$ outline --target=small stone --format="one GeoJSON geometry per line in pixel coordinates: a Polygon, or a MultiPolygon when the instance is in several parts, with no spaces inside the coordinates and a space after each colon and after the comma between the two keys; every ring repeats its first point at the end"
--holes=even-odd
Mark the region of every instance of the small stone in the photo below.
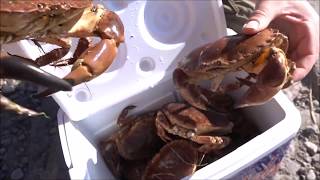
{"type": "Polygon", "coordinates": [[[24,174],[22,170],[20,169],[22,168],[18,168],[16,169],[12,172],[10,177],[12,178],[10,179],[22,179],[24,176],[24,174]]]}
{"type": "Polygon", "coordinates": [[[305,162],[306,161],[308,163],[309,163],[313,160],[312,159],[309,155],[305,155],[303,158],[305,162]]]}
{"type": "Polygon", "coordinates": [[[296,172],[301,168],[300,164],[295,161],[291,160],[288,160],[286,163],[287,168],[291,170],[292,172],[296,172]]]}
{"type": "Polygon", "coordinates": [[[314,171],[315,170],[310,169],[307,173],[306,176],[307,179],[310,180],[316,180],[316,175],[314,171]]]}
{"type": "Polygon", "coordinates": [[[306,128],[302,130],[302,135],[308,137],[312,135],[316,134],[316,129],[312,126],[307,126],[306,128]]]}
{"type": "Polygon", "coordinates": [[[315,162],[320,162],[320,154],[319,153],[315,154],[312,158],[312,161],[315,162]]]}
{"type": "Polygon", "coordinates": [[[313,104],[315,107],[319,107],[319,101],[317,100],[313,100],[313,104]]]}
{"type": "Polygon", "coordinates": [[[315,155],[318,149],[317,145],[309,141],[307,141],[303,144],[306,146],[307,150],[307,151],[310,155],[311,156],[315,155]]]}

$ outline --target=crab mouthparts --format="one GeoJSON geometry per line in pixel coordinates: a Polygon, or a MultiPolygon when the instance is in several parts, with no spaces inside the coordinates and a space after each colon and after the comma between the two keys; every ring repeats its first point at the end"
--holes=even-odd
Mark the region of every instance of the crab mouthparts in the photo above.
{"type": "Polygon", "coordinates": [[[271,48],[267,48],[263,49],[263,50],[261,54],[257,59],[254,65],[254,67],[260,66],[261,65],[265,63],[271,52],[271,48]]]}

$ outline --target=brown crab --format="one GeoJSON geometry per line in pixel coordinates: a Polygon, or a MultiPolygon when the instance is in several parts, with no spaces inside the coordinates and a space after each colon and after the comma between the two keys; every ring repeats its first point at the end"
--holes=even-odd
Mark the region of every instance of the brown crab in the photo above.
{"type": "Polygon", "coordinates": [[[178,91],[184,99],[192,105],[200,109],[205,110],[209,110],[211,105],[208,98],[198,84],[201,80],[211,80],[211,91],[214,92],[224,91],[232,86],[231,85],[223,87],[221,84],[226,75],[232,72],[244,71],[249,74],[247,78],[239,78],[238,86],[245,85],[250,87],[240,101],[236,103],[235,107],[243,107],[262,104],[268,101],[280,90],[290,85],[291,81],[291,74],[295,68],[295,64],[287,58],[285,54],[288,48],[288,38],[277,30],[269,28],[251,36],[243,35],[228,36],[224,37],[213,43],[210,43],[196,49],[189,54],[174,71],[173,76],[174,83],[178,91]],[[250,81],[250,78],[254,78],[256,81],[250,81]]]}
{"type": "MultiPolygon", "coordinates": [[[[16,69],[22,66],[26,66],[26,68],[39,69],[39,67],[49,64],[58,60],[66,55],[70,48],[70,42],[67,38],[73,37],[80,38],[78,45],[72,57],[65,62],[60,62],[57,64],[73,64],[72,71],[67,75],[63,79],[69,82],[73,86],[84,82],[89,81],[103,73],[110,65],[115,58],[119,44],[124,41],[124,27],[118,15],[113,12],[106,9],[101,5],[93,5],[92,0],[4,0],[0,0],[0,45],[18,41],[24,39],[29,39],[54,44],[62,48],[55,49],[48,53],[36,59],[32,67],[29,63],[25,64],[23,60],[19,66],[11,67],[16,69]],[[101,40],[95,44],[91,43],[87,37],[98,36],[101,40]]],[[[70,85],[66,88],[65,81],[62,89],[60,81],[60,87],[51,88],[39,95],[47,95],[60,90],[70,90],[70,85]]],[[[29,71],[20,71],[10,78],[23,78],[29,71]]],[[[1,78],[6,78],[7,71],[12,71],[12,69],[2,68],[1,78]]],[[[39,73],[28,80],[32,81],[43,76],[43,73],[39,73]]],[[[1,63],[10,63],[11,58],[6,58],[6,60],[1,60],[1,63]]]]}
{"type": "Polygon", "coordinates": [[[157,136],[155,123],[156,113],[154,112],[150,112],[134,116],[127,117],[129,110],[134,108],[134,106],[127,106],[120,114],[117,123],[120,129],[113,135],[109,138],[101,142],[100,147],[105,161],[112,172],[116,177],[120,177],[122,173],[124,167],[126,166],[125,161],[132,160],[144,160],[151,157],[156,154],[163,144],[160,138],[157,136]]]}
{"type": "Polygon", "coordinates": [[[205,112],[202,112],[195,108],[184,103],[170,103],[165,105],[162,109],[158,111],[156,121],[157,132],[163,141],[167,142],[173,139],[172,135],[174,135],[186,139],[188,139],[201,145],[199,148],[199,152],[207,153],[222,149],[227,146],[230,142],[230,137],[222,136],[232,132],[233,123],[228,120],[226,116],[206,116],[205,112]]]}
{"type": "Polygon", "coordinates": [[[178,180],[190,175],[194,173],[200,160],[200,154],[194,146],[188,140],[175,140],[169,143],[162,147],[159,153],[153,157],[151,161],[148,164],[143,175],[142,180],[157,180],[161,179],[174,180],[178,180]]]}

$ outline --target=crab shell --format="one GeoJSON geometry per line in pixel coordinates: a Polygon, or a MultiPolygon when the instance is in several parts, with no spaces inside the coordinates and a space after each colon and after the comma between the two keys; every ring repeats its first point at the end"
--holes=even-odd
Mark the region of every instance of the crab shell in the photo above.
{"type": "Polygon", "coordinates": [[[5,0],[1,0],[0,13],[0,20],[1,44],[12,42],[27,38],[34,37],[40,37],[55,32],[55,34],[62,34],[66,32],[60,32],[64,29],[69,29],[64,27],[65,26],[72,27],[77,21],[81,16],[84,9],[92,5],[91,0],[72,0],[67,2],[62,0],[55,0],[51,1],[47,0],[31,0],[27,1],[5,0]]]}
{"type": "Polygon", "coordinates": [[[196,148],[189,142],[185,140],[176,140],[169,143],[162,147],[159,153],[149,162],[142,179],[145,180],[171,179],[177,180],[190,175],[194,173],[197,167],[199,159],[199,154],[196,148]]]}
{"type": "Polygon", "coordinates": [[[261,55],[263,49],[269,47],[276,47],[282,49],[286,54],[288,47],[288,38],[279,32],[278,30],[269,28],[262,31],[254,35],[242,35],[226,36],[220,39],[213,43],[210,43],[198,48],[193,51],[179,64],[178,68],[183,70],[189,76],[196,80],[208,79],[212,79],[222,74],[226,74],[228,72],[233,71],[248,63],[253,61],[261,55]]]}

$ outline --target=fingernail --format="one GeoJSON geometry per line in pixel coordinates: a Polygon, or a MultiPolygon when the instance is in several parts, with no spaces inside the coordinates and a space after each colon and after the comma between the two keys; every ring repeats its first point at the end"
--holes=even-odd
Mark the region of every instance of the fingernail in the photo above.
{"type": "Polygon", "coordinates": [[[259,22],[255,20],[253,20],[249,22],[243,26],[243,28],[250,29],[256,29],[254,30],[258,29],[259,25],[259,22]]]}

